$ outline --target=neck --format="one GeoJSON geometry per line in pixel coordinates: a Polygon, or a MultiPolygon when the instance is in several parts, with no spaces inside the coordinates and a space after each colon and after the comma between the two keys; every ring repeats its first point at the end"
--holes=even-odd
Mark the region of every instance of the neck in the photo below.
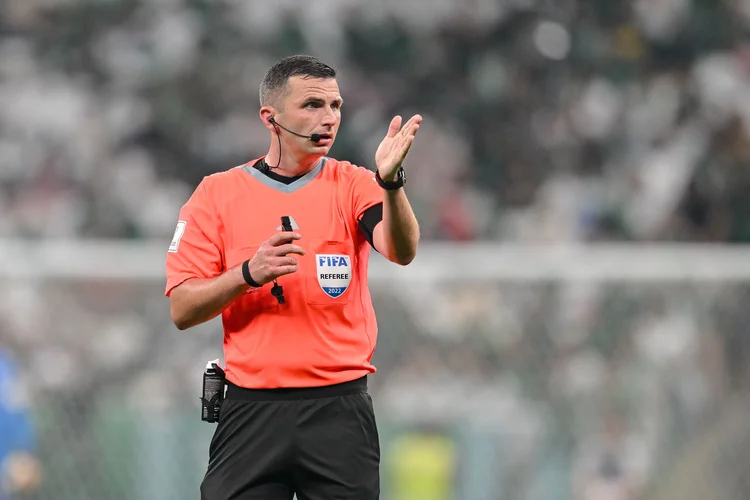
{"type": "Polygon", "coordinates": [[[271,170],[276,174],[288,177],[293,177],[307,173],[315,167],[323,155],[305,155],[295,154],[292,148],[288,147],[283,147],[283,154],[279,164],[279,150],[278,145],[274,142],[264,159],[267,165],[271,167],[279,166],[271,170]]]}

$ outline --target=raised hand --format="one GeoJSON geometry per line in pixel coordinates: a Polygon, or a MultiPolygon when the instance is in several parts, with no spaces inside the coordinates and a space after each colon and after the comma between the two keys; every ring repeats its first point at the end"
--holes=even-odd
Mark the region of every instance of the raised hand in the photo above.
{"type": "Polygon", "coordinates": [[[406,157],[421,123],[422,119],[421,115],[414,115],[401,127],[402,120],[401,116],[396,115],[392,120],[386,136],[380,144],[375,154],[375,160],[378,171],[381,178],[386,181],[391,181],[395,180],[397,172],[402,163],[406,157]]]}

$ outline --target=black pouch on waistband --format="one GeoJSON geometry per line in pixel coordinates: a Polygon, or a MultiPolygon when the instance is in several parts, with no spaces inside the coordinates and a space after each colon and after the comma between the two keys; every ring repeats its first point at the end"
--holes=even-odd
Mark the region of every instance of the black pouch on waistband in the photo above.
{"type": "Polygon", "coordinates": [[[210,423],[218,423],[220,416],[220,410],[224,399],[226,382],[225,373],[222,368],[218,365],[218,359],[208,363],[203,374],[203,394],[200,399],[202,403],[202,409],[201,420],[210,423]]]}

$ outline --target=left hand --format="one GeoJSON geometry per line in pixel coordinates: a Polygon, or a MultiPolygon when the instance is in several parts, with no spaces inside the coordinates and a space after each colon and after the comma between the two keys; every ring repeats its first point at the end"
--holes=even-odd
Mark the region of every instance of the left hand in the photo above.
{"type": "Polygon", "coordinates": [[[403,127],[401,127],[402,117],[397,115],[392,119],[386,136],[380,144],[375,154],[375,160],[378,171],[381,178],[386,181],[394,181],[398,170],[405,158],[411,146],[423,117],[419,115],[415,115],[410,118],[403,127]]]}

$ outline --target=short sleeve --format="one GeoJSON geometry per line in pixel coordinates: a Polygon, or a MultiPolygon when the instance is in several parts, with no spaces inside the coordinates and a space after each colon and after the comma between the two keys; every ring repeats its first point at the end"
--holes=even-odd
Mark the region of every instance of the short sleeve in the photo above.
{"type": "Polygon", "coordinates": [[[169,247],[166,260],[166,268],[167,282],[165,295],[169,296],[174,288],[189,279],[194,278],[212,278],[221,274],[224,269],[222,254],[223,245],[220,233],[220,221],[208,193],[205,178],[181,210],[174,235],[169,247]]]}
{"type": "Polygon", "coordinates": [[[353,205],[352,210],[356,221],[361,221],[364,214],[369,208],[383,202],[384,197],[383,190],[376,181],[374,172],[361,167],[356,169],[353,175],[352,190],[353,205]]]}

